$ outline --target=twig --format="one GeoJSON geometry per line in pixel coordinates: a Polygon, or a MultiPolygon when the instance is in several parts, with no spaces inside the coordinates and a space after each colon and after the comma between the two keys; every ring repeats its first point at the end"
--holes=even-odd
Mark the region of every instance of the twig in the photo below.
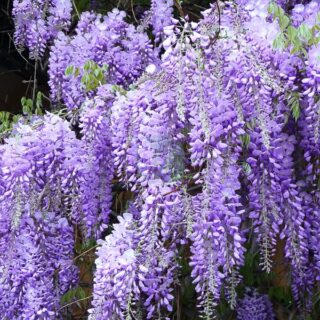
{"type": "MultiPolygon", "coordinates": [[[[162,197],[165,197],[169,195],[179,191],[183,186],[183,185],[180,186],[162,195],[162,197]]],[[[187,189],[187,192],[202,188],[202,186],[200,185],[195,185],[187,189]]]]}
{"type": "Polygon", "coordinates": [[[36,104],[35,99],[36,94],[37,80],[37,68],[38,60],[35,61],[34,72],[34,77],[33,92],[32,97],[33,103],[34,108],[35,106],[35,102],[36,104]]]}
{"type": "Polygon", "coordinates": [[[46,183],[46,184],[40,194],[37,202],[37,207],[41,207],[41,203],[49,189],[49,183],[46,183]]]}
{"type": "Polygon", "coordinates": [[[179,0],[175,0],[175,6],[177,9],[181,17],[184,18],[185,16],[185,14],[182,7],[181,6],[179,2],[179,0]]]}
{"type": "Polygon", "coordinates": [[[200,8],[201,10],[205,10],[208,9],[202,6],[197,4],[193,4],[194,6],[200,8]]]}
{"type": "Polygon", "coordinates": [[[74,0],[72,0],[72,3],[74,7],[78,18],[80,18],[80,15],[75,3],[74,0]]]}
{"type": "Polygon", "coordinates": [[[33,65],[22,55],[20,51],[17,47],[11,35],[8,33],[8,35],[10,39],[14,45],[16,50],[22,58],[27,64],[28,65],[32,66],[33,68],[33,65]]]}
{"type": "Polygon", "coordinates": [[[75,261],[82,256],[94,249],[98,247],[100,245],[98,244],[85,251],[80,254],[73,259],[73,261],[75,261]]]}
{"type": "Polygon", "coordinates": [[[221,9],[219,4],[219,0],[215,0],[217,1],[215,2],[217,6],[218,14],[218,30],[215,35],[215,39],[210,43],[211,45],[215,44],[217,40],[219,37],[221,30],[221,9]]]}
{"type": "Polygon", "coordinates": [[[92,295],[89,296],[84,298],[82,298],[77,300],[62,306],[59,310],[59,311],[63,309],[79,302],[82,301],[90,299],[94,296],[92,295]]]}
{"type": "Polygon", "coordinates": [[[133,0],[131,0],[131,12],[132,10],[133,17],[136,23],[140,23],[139,22],[136,17],[135,14],[133,6],[133,0]]]}
{"type": "Polygon", "coordinates": [[[0,76],[8,74],[8,73],[21,72],[21,69],[13,69],[15,70],[11,70],[4,72],[0,73],[0,76]]]}

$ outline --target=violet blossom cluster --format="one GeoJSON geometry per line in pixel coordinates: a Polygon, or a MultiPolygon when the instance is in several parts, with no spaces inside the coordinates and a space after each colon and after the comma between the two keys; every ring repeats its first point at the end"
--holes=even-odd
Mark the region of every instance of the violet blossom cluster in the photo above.
{"type": "Polygon", "coordinates": [[[11,135],[1,147],[1,205],[0,210],[1,230],[1,290],[2,294],[1,305],[3,315],[20,319],[30,319],[38,317],[46,319],[59,319],[60,299],[77,281],[77,269],[73,263],[74,245],[74,232],[73,225],[78,225],[84,236],[97,238],[107,223],[111,202],[110,180],[112,176],[112,167],[107,159],[110,155],[107,143],[108,139],[107,125],[97,103],[96,110],[92,109],[85,117],[81,117],[84,139],[77,139],[68,122],[53,114],[47,114],[43,118],[35,117],[28,123],[20,122],[14,129],[11,135]],[[96,203],[91,200],[96,199],[96,203]]]}
{"type": "Polygon", "coordinates": [[[89,60],[94,62],[101,67],[106,65],[107,69],[104,73],[105,81],[109,84],[122,85],[126,87],[141,75],[147,66],[156,59],[151,43],[147,36],[142,32],[138,32],[136,28],[125,21],[126,13],[115,9],[106,16],[97,15],[93,13],[85,12],[81,15],[78,25],[73,36],[68,36],[62,32],[59,33],[51,50],[49,61],[49,83],[51,91],[51,97],[56,102],[63,102],[69,109],[79,108],[85,100],[92,92],[87,92],[82,80],[85,73],[83,69],[85,65],[89,60]],[[66,76],[66,69],[71,66],[75,68],[78,72],[66,76]]]}
{"type": "Polygon", "coordinates": [[[7,234],[1,233],[1,270],[0,274],[1,280],[0,290],[1,294],[1,305],[0,310],[3,318],[24,319],[60,319],[60,297],[69,290],[70,287],[76,285],[78,278],[78,272],[72,261],[74,243],[72,226],[68,222],[66,218],[62,218],[52,212],[37,212],[32,216],[21,218],[19,227],[7,234]]]}
{"type": "MultiPolygon", "coordinates": [[[[195,289],[199,314],[208,319],[214,318],[223,293],[232,309],[236,309],[238,319],[274,319],[272,305],[267,297],[251,290],[238,302],[238,286],[242,279],[241,268],[245,263],[247,245],[251,243],[259,252],[261,270],[270,273],[274,266],[274,256],[278,240],[284,239],[284,260],[290,267],[290,283],[295,301],[301,310],[311,310],[314,282],[320,278],[319,212],[319,73],[318,44],[309,45],[306,56],[292,53],[288,47],[277,52],[273,45],[282,29],[277,20],[272,20],[268,11],[268,0],[213,3],[198,22],[189,22],[188,18],[172,19],[172,1],[151,1],[151,22],[156,39],[154,47],[144,32],[125,21],[125,13],[116,9],[104,16],[88,13],[82,14],[74,35],[58,34],[50,55],[49,82],[53,100],[66,104],[71,114],[78,114],[79,137],[71,130],[68,122],[50,114],[16,126],[11,135],[0,148],[1,249],[7,262],[0,271],[5,311],[13,318],[21,307],[29,318],[40,311],[48,317],[57,316],[58,301],[49,292],[55,290],[61,295],[74,281],[74,268],[69,259],[72,254],[72,225],[80,226],[84,236],[99,238],[90,319],[170,319],[176,302],[175,292],[181,285],[181,260],[185,259],[190,269],[188,276],[195,289]],[[131,201],[110,234],[105,235],[112,207],[112,185],[114,177],[131,196],[131,201]],[[83,81],[86,61],[91,61],[104,68],[104,81],[93,90],[86,90],[83,81]],[[302,113],[298,120],[292,115],[291,95],[297,98],[302,113]],[[46,260],[42,257],[54,245],[59,249],[46,260]],[[55,272],[59,273],[58,286],[49,281],[55,272]],[[64,236],[60,243],[54,235],[60,231],[64,236]],[[65,74],[70,65],[76,70],[71,74],[65,74]],[[11,284],[16,290],[6,290],[11,284]],[[5,252],[7,242],[11,248],[5,252]],[[45,307],[38,307],[45,300],[45,307]]],[[[292,9],[292,24],[314,26],[317,22],[318,3],[313,1],[306,6],[299,4],[292,9]]]]}
{"type": "MultiPolygon", "coordinates": [[[[69,210],[64,206],[65,196],[71,193],[67,186],[73,175],[70,158],[79,146],[76,142],[74,133],[70,130],[67,122],[62,120],[57,116],[47,115],[44,120],[39,118],[34,118],[30,124],[21,123],[17,125],[12,134],[1,147],[2,180],[1,205],[0,217],[1,223],[1,288],[2,295],[1,306],[1,313],[6,317],[20,319],[30,319],[38,317],[48,319],[59,317],[59,298],[77,282],[77,271],[72,261],[74,244],[73,229],[69,210]]],[[[77,159],[73,157],[73,167],[77,167],[77,159]]]]}
{"type": "Polygon", "coordinates": [[[258,293],[256,289],[247,289],[245,296],[241,300],[237,309],[237,320],[259,320],[257,319],[266,320],[271,320],[275,319],[275,317],[272,305],[267,295],[263,295],[258,293]]]}
{"type": "MultiPolygon", "coordinates": [[[[152,74],[152,79],[147,80],[137,89],[125,97],[120,96],[112,107],[113,113],[111,126],[114,134],[113,147],[119,174],[123,173],[123,180],[137,195],[134,209],[139,211],[135,215],[137,250],[137,264],[144,269],[143,279],[139,283],[139,292],[147,297],[143,303],[146,308],[146,318],[151,319],[154,315],[172,311],[173,289],[174,280],[178,266],[175,260],[177,256],[177,242],[184,237],[178,232],[178,226],[183,220],[183,211],[179,208],[180,194],[175,190],[178,182],[177,178],[183,171],[176,159],[183,158],[183,151],[181,147],[181,140],[183,136],[179,133],[182,127],[175,109],[175,104],[168,93],[162,92],[162,87],[156,87],[162,75],[152,74]],[[150,90],[158,90],[158,95],[149,95],[150,90]],[[119,128],[119,122],[122,127],[130,136],[126,136],[119,128]],[[135,149],[136,140],[140,147],[135,149]],[[164,127],[162,123],[167,123],[169,127],[164,127]],[[164,246],[167,241],[170,245],[164,246]]],[[[137,299],[136,294],[132,293],[133,299],[137,299]]]]}
{"type": "Polygon", "coordinates": [[[70,0],[15,0],[13,3],[13,15],[15,26],[14,40],[18,48],[27,48],[29,51],[30,57],[34,59],[39,59],[43,57],[47,45],[55,38],[59,31],[67,31],[71,23],[72,3],[70,0]]]}
{"type": "MultiPolygon", "coordinates": [[[[214,5],[204,13],[204,18],[198,23],[173,24],[164,28],[165,39],[162,44],[165,50],[160,68],[150,64],[145,75],[135,84],[136,88],[123,95],[119,94],[111,108],[111,122],[116,171],[119,177],[136,196],[135,207],[136,235],[140,242],[138,247],[143,256],[137,261],[146,268],[145,280],[153,269],[158,271],[152,275],[152,290],[144,285],[140,290],[149,298],[143,303],[137,293],[131,293],[146,307],[146,318],[152,318],[154,312],[166,314],[171,311],[171,291],[174,286],[174,275],[180,268],[175,264],[178,246],[185,243],[186,238],[191,240],[191,273],[198,296],[198,307],[206,317],[214,317],[222,288],[224,288],[232,309],[237,305],[236,287],[240,280],[239,269],[244,262],[245,231],[240,228],[244,220],[251,219],[256,235],[256,240],[260,245],[262,269],[268,272],[272,270],[272,260],[278,236],[286,238],[286,256],[292,267],[292,289],[296,289],[296,279],[301,279],[308,273],[308,226],[299,187],[295,180],[293,153],[297,144],[293,130],[286,125],[291,112],[285,100],[285,91],[295,89],[297,61],[285,52],[276,53],[271,46],[279,30],[277,23],[268,21],[267,4],[262,1],[259,11],[249,2],[239,5],[238,10],[232,5],[227,6],[219,27],[217,9],[214,5]],[[195,183],[201,185],[202,191],[195,197],[176,192],[182,182],[173,180],[174,173],[189,172],[188,165],[192,166],[198,173],[193,176],[195,183]],[[175,160],[176,154],[184,166],[175,168],[179,161],[167,173],[166,155],[175,160]],[[179,146],[179,141],[189,143],[189,159],[171,146],[179,146]],[[163,227],[177,235],[169,248],[164,246],[163,240],[170,234],[163,227]],[[243,180],[247,182],[248,206],[241,194],[243,180]],[[226,36],[216,42],[212,37],[219,32],[226,36]],[[178,201],[182,201],[185,212],[175,209],[178,201]],[[175,227],[181,222],[186,225],[179,230],[175,227]],[[245,160],[244,173],[239,164],[245,160]],[[258,30],[254,29],[258,22],[262,27],[258,30]],[[187,134],[180,130],[185,127],[187,134]],[[280,74],[275,70],[281,68],[280,74]],[[165,104],[162,100],[166,95],[165,104]]],[[[125,316],[122,310],[114,310],[114,315],[125,316]]],[[[111,305],[106,307],[105,312],[110,312],[111,305]]]]}
{"type": "Polygon", "coordinates": [[[81,112],[80,123],[84,155],[82,159],[81,176],[79,185],[81,202],[81,210],[83,211],[87,229],[85,234],[98,238],[101,233],[107,226],[111,209],[112,198],[111,189],[111,184],[114,170],[113,166],[110,125],[110,121],[107,112],[108,107],[113,100],[113,96],[110,92],[109,85],[99,87],[97,97],[92,100],[87,100],[81,112]],[[104,99],[100,98],[103,94],[104,99]]]}
{"type": "Polygon", "coordinates": [[[151,1],[150,18],[150,22],[152,26],[153,30],[153,34],[155,35],[156,41],[160,41],[163,37],[164,28],[171,25],[172,24],[173,12],[173,7],[174,1],[172,0],[153,0],[151,1]]]}

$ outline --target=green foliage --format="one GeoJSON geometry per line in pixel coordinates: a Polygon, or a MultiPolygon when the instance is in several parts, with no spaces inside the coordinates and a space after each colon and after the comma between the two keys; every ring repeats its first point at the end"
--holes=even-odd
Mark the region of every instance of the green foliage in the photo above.
{"type": "Polygon", "coordinates": [[[119,95],[124,95],[124,97],[127,93],[127,92],[122,86],[116,85],[112,85],[112,89],[114,92],[118,92],[121,94],[119,95]]]}
{"type": "Polygon", "coordinates": [[[12,129],[13,124],[17,122],[20,118],[22,116],[18,115],[14,115],[9,112],[3,111],[1,111],[0,114],[0,134],[4,134],[12,129]]]}
{"type": "Polygon", "coordinates": [[[23,97],[21,99],[22,110],[24,115],[28,115],[30,116],[34,114],[37,115],[43,115],[42,109],[43,105],[42,98],[43,100],[43,94],[39,91],[36,96],[35,101],[29,98],[23,97]]]}
{"type": "Polygon", "coordinates": [[[0,133],[4,133],[10,130],[12,125],[11,116],[12,115],[8,112],[2,111],[0,113],[0,133]]]}
{"type": "Polygon", "coordinates": [[[61,304],[64,305],[74,301],[87,298],[87,295],[85,291],[82,287],[79,286],[66,292],[61,298],[61,304]]]}
{"type": "MultiPolygon", "coordinates": [[[[289,16],[285,12],[282,8],[275,3],[271,2],[268,8],[268,12],[278,21],[281,31],[274,41],[273,45],[275,49],[283,50],[289,47],[291,54],[296,54],[304,57],[308,54],[306,49],[310,46],[319,44],[320,38],[318,34],[320,29],[320,25],[317,24],[311,28],[307,25],[303,23],[298,27],[294,27],[291,23],[289,16]]],[[[290,92],[286,95],[286,99],[290,108],[293,117],[296,122],[300,118],[300,97],[298,92],[290,92]]],[[[320,18],[318,15],[318,22],[320,22],[320,18]]]]}
{"type": "Polygon", "coordinates": [[[87,251],[94,248],[96,245],[96,241],[93,239],[89,239],[83,242],[80,242],[75,245],[75,249],[77,254],[82,254],[87,251]]]}
{"type": "Polygon", "coordinates": [[[288,102],[292,115],[296,122],[299,119],[300,115],[300,97],[298,92],[289,92],[286,97],[286,99],[288,102]]]}
{"type": "Polygon", "coordinates": [[[105,76],[108,70],[108,65],[104,64],[102,67],[97,64],[94,61],[90,60],[86,62],[86,63],[83,67],[82,73],[79,68],[78,68],[71,65],[68,66],[65,71],[65,75],[69,77],[74,76],[72,77],[77,77],[81,74],[82,74],[81,78],[81,82],[84,89],[87,92],[96,90],[98,87],[106,83],[106,81],[105,76]]]}
{"type": "Polygon", "coordinates": [[[10,113],[8,112],[2,111],[4,112],[0,112],[0,131],[1,133],[4,132],[10,128],[10,113]]]}
{"type": "Polygon", "coordinates": [[[81,13],[82,12],[90,9],[90,0],[74,0],[74,5],[79,13],[81,13]]]}
{"type": "Polygon", "coordinates": [[[245,149],[248,149],[250,142],[250,135],[246,133],[240,136],[240,137],[242,144],[245,149]]]}

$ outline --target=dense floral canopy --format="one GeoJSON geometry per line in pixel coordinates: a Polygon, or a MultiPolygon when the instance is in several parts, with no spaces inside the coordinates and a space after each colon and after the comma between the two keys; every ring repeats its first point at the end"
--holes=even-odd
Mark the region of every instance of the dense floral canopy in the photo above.
{"type": "Polygon", "coordinates": [[[182,6],[172,0],[154,0],[138,19],[116,8],[104,15],[84,11],[72,25],[72,2],[68,0],[14,0],[13,15],[16,27],[14,36],[17,47],[27,49],[35,64],[47,61],[52,107],[45,115],[22,116],[12,127],[0,148],[0,314],[5,319],[63,319],[63,297],[79,284],[74,248],[80,242],[96,241],[97,246],[91,302],[87,314],[90,320],[143,319],[181,319],[181,301],[189,288],[198,313],[193,318],[222,319],[229,311],[239,320],[275,319],[275,304],[282,304],[265,287],[243,288],[250,282],[245,271],[253,258],[258,257],[258,270],[271,277],[276,264],[275,257],[281,243],[292,300],[287,308],[304,317],[312,315],[317,307],[317,292],[320,275],[320,151],[319,147],[320,111],[320,4],[314,0],[308,3],[263,0],[213,1],[198,20],[181,14],[182,6]],[[124,208],[115,211],[114,204],[118,187],[130,194],[124,208]]]}

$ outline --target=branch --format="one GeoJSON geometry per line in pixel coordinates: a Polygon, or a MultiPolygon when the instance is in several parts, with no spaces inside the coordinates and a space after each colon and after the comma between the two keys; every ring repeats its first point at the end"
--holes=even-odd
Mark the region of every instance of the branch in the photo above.
{"type": "Polygon", "coordinates": [[[181,6],[179,2],[179,0],[175,0],[174,3],[175,7],[176,7],[181,17],[184,18],[185,16],[185,14],[182,7],[181,6]]]}
{"type": "Polygon", "coordinates": [[[98,244],[85,251],[80,254],[73,259],[73,261],[75,261],[82,256],[94,249],[98,247],[100,245],[98,244]]]}
{"type": "Polygon", "coordinates": [[[90,295],[90,296],[76,300],[72,302],[62,306],[59,310],[59,311],[63,309],[79,302],[82,301],[90,299],[94,296],[92,295],[90,295]]]}

